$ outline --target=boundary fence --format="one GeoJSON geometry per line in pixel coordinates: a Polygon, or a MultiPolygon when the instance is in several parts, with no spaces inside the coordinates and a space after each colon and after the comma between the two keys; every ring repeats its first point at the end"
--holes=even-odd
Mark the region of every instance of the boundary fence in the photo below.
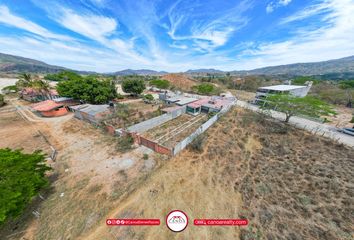
{"type": "Polygon", "coordinates": [[[232,106],[236,104],[236,101],[235,101],[230,105],[229,105],[221,110],[220,112],[215,115],[206,122],[203,124],[195,131],[190,135],[176,145],[173,149],[173,155],[177,155],[178,153],[184,149],[196,138],[210,127],[224,114],[230,110],[232,106]]]}

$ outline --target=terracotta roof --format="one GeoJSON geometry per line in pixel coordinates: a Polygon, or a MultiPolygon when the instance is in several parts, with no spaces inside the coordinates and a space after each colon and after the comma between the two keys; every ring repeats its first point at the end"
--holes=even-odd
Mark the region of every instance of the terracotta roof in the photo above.
{"type": "Polygon", "coordinates": [[[63,104],[61,104],[57,103],[52,100],[46,100],[32,105],[32,109],[43,112],[44,111],[50,111],[52,110],[63,106],[63,104]]]}

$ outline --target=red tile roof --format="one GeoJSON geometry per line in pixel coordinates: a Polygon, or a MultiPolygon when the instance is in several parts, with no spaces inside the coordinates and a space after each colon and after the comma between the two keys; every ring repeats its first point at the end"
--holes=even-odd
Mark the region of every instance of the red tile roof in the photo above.
{"type": "Polygon", "coordinates": [[[32,108],[37,111],[43,112],[44,111],[50,111],[52,110],[63,106],[63,104],[57,103],[52,100],[46,100],[32,105],[32,108]]]}

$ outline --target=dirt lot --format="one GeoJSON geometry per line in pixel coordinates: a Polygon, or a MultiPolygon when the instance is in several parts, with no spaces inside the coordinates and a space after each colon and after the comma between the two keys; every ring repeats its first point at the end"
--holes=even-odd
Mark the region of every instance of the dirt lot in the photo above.
{"type": "Polygon", "coordinates": [[[156,171],[135,191],[106,217],[164,218],[171,209],[180,209],[186,212],[190,218],[247,218],[250,223],[248,227],[196,227],[191,224],[182,233],[174,234],[164,226],[156,227],[108,227],[103,223],[91,232],[84,235],[81,239],[329,239],[352,239],[353,213],[353,179],[354,167],[353,160],[354,150],[325,139],[258,117],[253,113],[249,113],[242,110],[234,110],[206,132],[208,136],[204,143],[202,152],[195,152],[191,149],[183,152],[156,171]]]}
{"type": "Polygon", "coordinates": [[[337,115],[335,116],[328,117],[328,119],[330,122],[326,124],[341,128],[345,127],[349,127],[349,128],[354,126],[354,123],[350,123],[351,120],[354,115],[354,110],[352,109],[340,106],[336,106],[335,109],[335,110],[337,113],[337,115]]]}
{"type": "Polygon", "coordinates": [[[71,115],[59,118],[43,119],[33,116],[34,122],[28,122],[23,120],[13,111],[11,114],[0,114],[0,133],[5,136],[6,141],[0,141],[0,147],[9,147],[13,148],[22,147],[27,151],[31,152],[36,149],[42,149],[46,151],[48,147],[41,137],[35,135],[37,130],[41,131],[58,151],[58,156],[55,162],[51,162],[53,170],[49,176],[52,182],[51,188],[42,192],[43,200],[37,198],[20,219],[10,223],[0,230],[0,239],[24,239],[76,239],[80,235],[97,225],[107,213],[149,175],[152,170],[158,168],[162,157],[156,155],[150,150],[143,147],[137,147],[129,152],[124,154],[117,151],[117,142],[115,138],[107,135],[103,130],[94,127],[88,123],[75,119],[71,115]],[[32,210],[40,212],[40,217],[36,218],[31,214],[32,210]],[[142,157],[148,153],[148,159],[142,157]]]}
{"type": "Polygon", "coordinates": [[[31,153],[35,150],[42,150],[45,154],[50,154],[51,150],[43,132],[39,131],[40,129],[30,123],[26,121],[18,114],[16,112],[12,106],[8,105],[0,109],[0,135],[2,140],[0,142],[0,148],[23,149],[26,153],[31,153]]]}
{"type": "Polygon", "coordinates": [[[20,219],[17,224],[9,225],[13,228],[0,232],[0,236],[21,232],[7,239],[63,239],[250,239],[352,239],[353,211],[354,150],[320,137],[277,123],[241,109],[232,110],[206,132],[207,136],[201,144],[202,148],[201,152],[189,148],[177,156],[166,161],[151,152],[148,159],[143,160],[143,154],[150,151],[140,147],[127,154],[117,153],[114,139],[88,124],[75,119],[66,119],[53,124],[47,123],[43,130],[51,133],[58,145],[59,155],[54,167],[52,188],[43,194],[45,198],[36,207],[40,213],[39,219],[29,217],[20,219]],[[165,215],[174,208],[185,211],[191,220],[195,218],[247,218],[250,223],[248,227],[196,227],[191,223],[183,232],[176,234],[167,229],[164,222],[165,215]],[[109,217],[136,218],[159,218],[162,222],[161,226],[147,227],[107,227],[104,220],[109,217]]]}
{"type": "Polygon", "coordinates": [[[207,120],[207,116],[203,114],[199,115],[195,117],[187,114],[184,114],[159,126],[151,129],[142,135],[146,138],[157,142],[169,148],[173,148],[177,143],[181,141],[187,137],[196,130],[207,120]]]}

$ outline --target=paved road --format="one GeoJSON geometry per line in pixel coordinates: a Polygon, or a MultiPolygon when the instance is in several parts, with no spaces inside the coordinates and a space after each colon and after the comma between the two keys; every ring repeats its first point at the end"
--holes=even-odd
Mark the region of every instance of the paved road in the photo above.
{"type": "MultiPolygon", "coordinates": [[[[298,128],[307,130],[315,134],[327,137],[354,148],[354,137],[349,135],[338,132],[336,127],[325,125],[327,124],[320,123],[303,118],[294,116],[290,119],[289,123],[298,128]]],[[[262,112],[257,106],[253,105],[241,100],[237,100],[236,105],[245,108],[249,109],[253,111],[262,112]]],[[[285,120],[285,114],[274,111],[269,112],[273,118],[281,120],[285,120]]]]}

